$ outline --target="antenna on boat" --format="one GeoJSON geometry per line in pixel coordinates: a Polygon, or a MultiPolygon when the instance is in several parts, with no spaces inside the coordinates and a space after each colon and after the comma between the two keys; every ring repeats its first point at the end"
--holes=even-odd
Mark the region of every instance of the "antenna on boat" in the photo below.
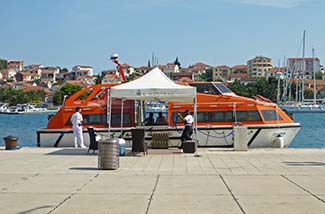
{"type": "Polygon", "coordinates": [[[317,90],[316,85],[316,78],[315,74],[316,76],[315,71],[316,73],[315,64],[315,51],[313,47],[312,49],[312,53],[313,61],[312,59],[313,67],[313,72],[314,88],[314,96],[313,103],[315,106],[317,102],[316,101],[317,96],[316,95],[317,90]]]}
{"type": "Polygon", "coordinates": [[[110,58],[112,61],[113,62],[117,65],[117,68],[122,77],[123,81],[124,82],[128,81],[126,79],[122,65],[118,62],[118,57],[120,56],[116,53],[112,53],[114,54],[111,54],[110,58]]]}
{"type": "Polygon", "coordinates": [[[305,71],[305,35],[306,31],[304,29],[303,36],[303,53],[302,64],[303,62],[302,67],[302,76],[301,91],[301,101],[304,102],[304,87],[305,71]]]}

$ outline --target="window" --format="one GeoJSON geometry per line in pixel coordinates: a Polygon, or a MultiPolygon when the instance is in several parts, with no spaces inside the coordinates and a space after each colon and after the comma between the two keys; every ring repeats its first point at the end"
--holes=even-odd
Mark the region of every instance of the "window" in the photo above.
{"type": "MultiPolygon", "coordinates": [[[[106,125],[107,127],[107,115],[105,114],[83,114],[83,125],[106,125]]],[[[117,114],[113,113],[112,116],[111,120],[112,122],[112,126],[120,126],[121,118],[121,114],[117,114]]],[[[124,113],[123,116],[123,125],[131,126],[131,117],[130,113],[124,113]]],[[[69,117],[69,119],[65,125],[69,125],[71,126],[72,124],[69,117]]]]}
{"type": "Polygon", "coordinates": [[[261,121],[261,118],[258,112],[259,111],[236,111],[237,121],[239,122],[243,122],[247,121],[245,122],[257,121],[261,121]]]}
{"type": "MultiPolygon", "coordinates": [[[[120,126],[121,124],[121,114],[119,113],[120,114],[115,114],[113,113],[111,117],[112,117],[111,120],[112,126],[120,126]]],[[[131,117],[130,113],[123,113],[123,125],[131,125],[131,117]]]]}
{"type": "Polygon", "coordinates": [[[265,121],[281,120],[283,120],[283,117],[282,119],[280,115],[278,115],[278,113],[274,110],[261,110],[263,116],[265,121]]]}
{"type": "Polygon", "coordinates": [[[93,89],[91,88],[89,89],[80,95],[80,96],[75,99],[75,101],[78,100],[84,100],[92,93],[93,89]]]}
{"type": "MultiPolygon", "coordinates": [[[[232,111],[219,111],[217,112],[197,112],[197,122],[201,123],[206,122],[211,122],[209,123],[218,122],[235,122],[234,112],[232,111]]],[[[253,110],[255,111],[236,111],[237,121],[240,122],[244,122],[261,121],[261,118],[258,112],[259,111],[253,110]]],[[[177,116],[178,115],[174,112],[172,116],[172,121],[170,122],[175,123],[176,121],[179,123],[181,122],[180,119],[176,120],[177,116]]]]}
{"type": "Polygon", "coordinates": [[[214,94],[219,95],[220,93],[211,83],[208,83],[204,84],[189,84],[192,86],[197,88],[197,92],[199,93],[214,94]]]}
{"type": "Polygon", "coordinates": [[[222,93],[231,93],[232,91],[224,85],[221,83],[213,83],[214,86],[222,93]]]}

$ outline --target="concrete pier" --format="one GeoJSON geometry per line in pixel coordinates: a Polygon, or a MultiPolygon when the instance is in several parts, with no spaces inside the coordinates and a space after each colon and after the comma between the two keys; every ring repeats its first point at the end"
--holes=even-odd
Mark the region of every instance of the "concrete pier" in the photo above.
{"type": "Polygon", "coordinates": [[[325,149],[250,149],[246,152],[237,152],[230,150],[199,148],[198,153],[202,157],[196,157],[192,154],[182,154],[178,149],[160,150],[149,150],[149,154],[145,156],[130,156],[120,157],[120,166],[118,170],[106,171],[97,169],[98,155],[87,155],[85,149],[49,148],[24,148],[13,151],[7,151],[0,147],[0,203],[1,213],[10,214],[59,213],[76,214],[86,213],[169,214],[208,213],[264,214],[284,213],[288,214],[311,213],[320,214],[325,212],[325,149]]]}

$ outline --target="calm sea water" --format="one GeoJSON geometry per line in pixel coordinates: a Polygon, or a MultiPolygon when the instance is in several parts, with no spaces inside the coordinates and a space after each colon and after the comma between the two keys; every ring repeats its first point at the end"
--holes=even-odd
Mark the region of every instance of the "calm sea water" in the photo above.
{"type": "MultiPolygon", "coordinates": [[[[0,145],[4,145],[3,137],[10,135],[15,136],[19,138],[19,146],[27,147],[33,147],[37,146],[36,130],[46,127],[47,123],[47,119],[48,115],[54,113],[39,113],[35,114],[24,114],[16,115],[0,114],[0,145]]],[[[325,113],[299,113],[294,115],[295,121],[300,122],[302,127],[293,141],[290,145],[291,148],[325,148],[325,113]]]]}

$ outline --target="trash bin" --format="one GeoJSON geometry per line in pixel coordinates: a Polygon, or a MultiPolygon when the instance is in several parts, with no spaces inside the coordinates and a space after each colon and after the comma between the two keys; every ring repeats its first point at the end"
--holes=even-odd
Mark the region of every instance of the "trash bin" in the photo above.
{"type": "Polygon", "coordinates": [[[126,147],[126,143],[124,139],[122,138],[120,138],[119,141],[119,156],[125,156],[126,147]]]}
{"type": "Polygon", "coordinates": [[[147,151],[147,146],[145,142],[145,129],[143,128],[133,128],[135,129],[131,129],[132,139],[132,152],[142,152],[146,153],[147,151]]]}
{"type": "Polygon", "coordinates": [[[112,139],[99,140],[99,145],[98,150],[99,148],[98,155],[98,167],[99,169],[108,170],[113,170],[118,169],[119,165],[119,139],[114,138],[112,139]]]}
{"type": "Polygon", "coordinates": [[[8,150],[12,150],[16,149],[18,140],[18,137],[13,136],[9,135],[9,136],[3,138],[5,142],[5,149],[8,150]]]}
{"type": "Polygon", "coordinates": [[[186,140],[183,144],[183,152],[186,153],[195,153],[196,149],[196,141],[194,140],[186,140]]]}

